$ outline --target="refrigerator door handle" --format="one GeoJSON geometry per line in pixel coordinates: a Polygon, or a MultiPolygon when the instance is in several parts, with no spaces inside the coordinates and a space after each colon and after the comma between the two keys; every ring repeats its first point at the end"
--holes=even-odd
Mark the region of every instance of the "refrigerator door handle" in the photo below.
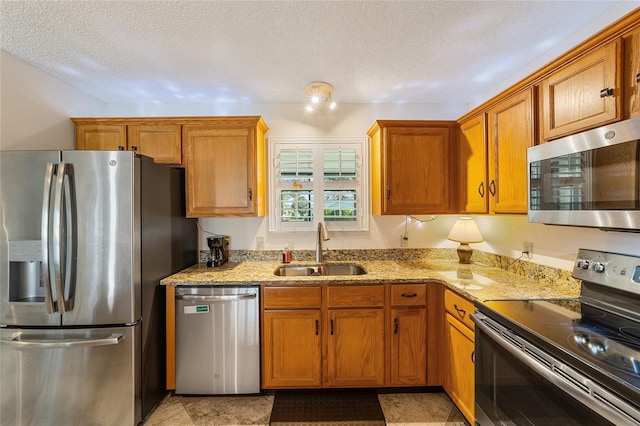
{"type": "Polygon", "coordinates": [[[58,304],[58,312],[63,313],[73,309],[75,288],[75,243],[76,211],[75,193],[72,164],[60,163],[57,168],[53,209],[52,246],[53,268],[58,304]],[[65,299],[65,287],[68,291],[68,297],[65,299]]]}
{"type": "Polygon", "coordinates": [[[47,162],[44,181],[43,201],[41,225],[42,276],[42,278],[45,295],[45,304],[47,313],[52,314],[57,312],[57,307],[53,300],[50,272],[49,244],[49,240],[52,216],[51,217],[52,204],[52,196],[51,198],[52,183],[56,167],[55,163],[47,162]]]}
{"type": "Polygon", "coordinates": [[[7,344],[22,349],[38,348],[43,349],[72,348],[77,347],[89,347],[115,345],[119,344],[124,338],[124,334],[112,334],[103,338],[92,338],[67,340],[53,339],[44,339],[35,337],[31,338],[21,336],[20,332],[6,339],[0,339],[0,344],[7,344]]]}

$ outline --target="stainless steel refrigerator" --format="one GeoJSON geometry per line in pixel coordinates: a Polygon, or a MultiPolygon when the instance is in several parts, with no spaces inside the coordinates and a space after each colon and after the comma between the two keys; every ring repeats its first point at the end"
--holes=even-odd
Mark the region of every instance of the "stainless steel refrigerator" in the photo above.
{"type": "Polygon", "coordinates": [[[165,394],[164,294],[158,280],[197,262],[197,231],[195,221],[184,217],[184,170],[154,164],[151,159],[126,151],[0,151],[0,425],[136,425],[147,415],[165,394]]]}

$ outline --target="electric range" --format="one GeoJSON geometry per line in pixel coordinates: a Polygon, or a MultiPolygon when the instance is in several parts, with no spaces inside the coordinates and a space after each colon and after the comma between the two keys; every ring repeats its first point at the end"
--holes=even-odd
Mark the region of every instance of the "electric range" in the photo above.
{"type": "MultiPolygon", "coordinates": [[[[526,353],[554,375],[575,388],[582,403],[615,423],[622,419],[640,423],[640,257],[590,250],[580,249],[574,266],[573,277],[582,280],[580,298],[574,299],[494,300],[476,303],[477,311],[474,318],[478,327],[490,326],[486,334],[494,334],[494,340],[503,339],[512,343],[511,351],[526,353]],[[622,412],[622,417],[608,417],[608,407],[619,405],[622,412]],[[595,397],[596,401],[592,405],[589,399],[582,400],[581,392],[587,398],[595,397]],[[597,400],[604,401],[604,408],[599,410],[597,400]],[[600,397],[601,393],[613,396],[600,397]]],[[[495,400],[480,410],[495,412],[498,408],[495,400]]],[[[487,393],[488,388],[481,383],[480,387],[476,386],[477,393],[487,393]]],[[[491,392],[495,393],[501,387],[493,383],[491,392]]],[[[581,409],[574,410],[567,417],[575,416],[581,409]]],[[[528,418],[526,422],[537,423],[528,418]]],[[[481,402],[484,395],[479,395],[481,402]]]]}

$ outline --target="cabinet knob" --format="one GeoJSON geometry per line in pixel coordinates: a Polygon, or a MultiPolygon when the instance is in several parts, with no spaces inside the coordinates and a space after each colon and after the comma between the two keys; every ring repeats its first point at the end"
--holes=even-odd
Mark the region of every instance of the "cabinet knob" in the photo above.
{"type": "Polygon", "coordinates": [[[485,194],[485,191],[484,182],[481,182],[478,187],[478,192],[481,198],[484,198],[485,194]]]}
{"type": "Polygon", "coordinates": [[[248,190],[248,200],[251,201],[252,201],[252,190],[250,187],[248,190]]]}
{"type": "Polygon", "coordinates": [[[403,293],[402,292],[401,297],[410,298],[417,297],[417,293],[403,293]]]}
{"type": "Polygon", "coordinates": [[[394,319],[394,334],[398,334],[399,325],[399,321],[397,317],[395,318],[394,319]]]}
{"type": "Polygon", "coordinates": [[[640,73],[638,73],[637,75],[636,73],[636,78],[635,78],[637,83],[640,83],[640,73]]]}
{"type": "Polygon", "coordinates": [[[496,189],[495,180],[492,180],[489,185],[489,193],[493,196],[497,195],[496,194],[496,189]]]}
{"type": "Polygon", "coordinates": [[[332,318],[330,321],[330,335],[334,335],[334,321],[332,318]]]}
{"type": "Polygon", "coordinates": [[[319,335],[319,321],[317,320],[315,320],[315,334],[316,336],[319,335]]]}
{"type": "Polygon", "coordinates": [[[605,88],[600,91],[600,97],[602,98],[612,96],[614,91],[612,88],[605,88]]]}
{"type": "Polygon", "coordinates": [[[118,151],[124,151],[124,147],[122,146],[118,146],[118,151]]]}
{"type": "Polygon", "coordinates": [[[133,151],[137,151],[137,146],[132,146],[131,149],[133,151]]]}
{"type": "Polygon", "coordinates": [[[387,200],[391,199],[390,198],[390,187],[388,186],[386,187],[387,195],[387,200]]]}

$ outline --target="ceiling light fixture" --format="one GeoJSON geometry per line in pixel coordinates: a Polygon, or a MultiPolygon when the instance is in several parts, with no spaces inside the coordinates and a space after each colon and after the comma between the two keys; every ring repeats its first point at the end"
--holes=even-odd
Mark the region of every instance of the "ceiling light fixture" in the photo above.
{"type": "Polygon", "coordinates": [[[312,112],[323,109],[327,109],[331,110],[335,109],[336,105],[332,98],[333,88],[331,84],[319,81],[315,81],[307,85],[305,89],[305,94],[309,97],[309,101],[306,106],[307,112],[312,112]]]}

